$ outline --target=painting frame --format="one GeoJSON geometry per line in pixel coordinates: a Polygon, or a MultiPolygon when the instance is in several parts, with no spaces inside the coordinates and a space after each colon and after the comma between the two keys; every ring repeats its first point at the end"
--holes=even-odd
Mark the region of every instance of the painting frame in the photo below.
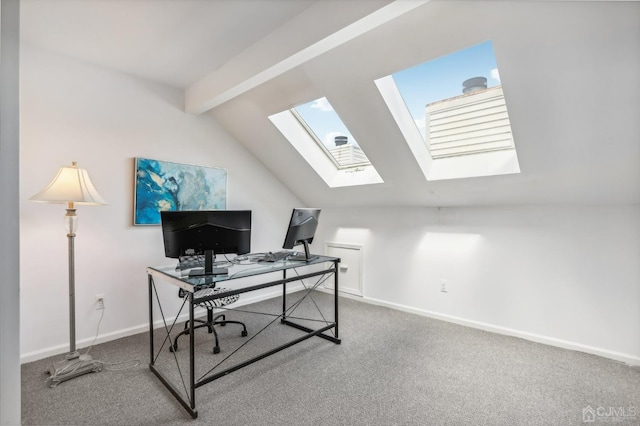
{"type": "Polygon", "coordinates": [[[159,160],[142,157],[134,157],[134,190],[133,225],[161,225],[160,211],[167,210],[226,210],[228,171],[222,168],[159,160]]]}

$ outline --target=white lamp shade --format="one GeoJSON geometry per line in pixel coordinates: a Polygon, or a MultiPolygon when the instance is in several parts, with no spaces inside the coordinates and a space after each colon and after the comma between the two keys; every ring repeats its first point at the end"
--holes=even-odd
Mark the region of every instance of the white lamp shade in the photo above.
{"type": "Polygon", "coordinates": [[[77,167],[75,161],[71,167],[61,167],[56,176],[42,191],[30,198],[31,201],[50,203],[74,203],[88,205],[105,205],[107,204],[97,191],[92,183],[86,170],[77,167]]]}

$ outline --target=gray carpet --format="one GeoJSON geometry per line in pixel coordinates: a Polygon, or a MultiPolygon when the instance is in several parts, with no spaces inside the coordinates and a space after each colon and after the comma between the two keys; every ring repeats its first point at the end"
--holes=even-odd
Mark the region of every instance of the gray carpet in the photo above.
{"type": "MultiPolygon", "coordinates": [[[[341,298],[340,325],[341,346],[316,337],[199,388],[197,394],[198,419],[193,420],[149,370],[148,334],[144,333],[95,346],[91,352],[95,359],[111,363],[142,360],[139,366],[118,371],[112,369],[130,366],[125,363],[101,372],[84,375],[51,388],[45,386],[46,368],[60,356],[25,364],[22,368],[22,416],[24,425],[149,425],[212,424],[225,426],[266,425],[556,425],[579,425],[590,419],[595,424],[640,424],[640,368],[591,355],[543,345],[341,298]]],[[[237,328],[230,324],[220,330],[222,353],[213,356],[211,335],[201,329],[196,332],[196,349],[200,355],[196,371],[206,371],[210,362],[224,357],[245,340],[237,328]]],[[[295,337],[296,330],[276,323],[273,331],[264,333],[253,341],[259,350],[283,337],[295,337]]],[[[233,318],[246,320],[250,337],[270,318],[234,312],[233,318]]],[[[272,300],[251,306],[257,310],[277,311],[280,301],[272,300]]],[[[320,304],[330,304],[331,296],[317,293],[314,298],[320,304]]],[[[185,356],[188,337],[184,337],[176,356],[185,356]]],[[[172,357],[168,350],[164,350],[161,357],[172,357]]]]}

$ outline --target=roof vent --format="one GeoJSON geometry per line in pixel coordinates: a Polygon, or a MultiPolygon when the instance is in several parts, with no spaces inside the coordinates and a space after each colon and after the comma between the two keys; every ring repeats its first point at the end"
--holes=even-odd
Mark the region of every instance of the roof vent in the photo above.
{"type": "Polygon", "coordinates": [[[471,93],[474,92],[487,89],[487,79],[484,77],[474,77],[464,81],[462,84],[463,86],[463,94],[471,93]]]}
{"type": "Polygon", "coordinates": [[[346,136],[336,136],[334,139],[335,146],[339,146],[346,145],[348,142],[348,137],[346,136]]]}

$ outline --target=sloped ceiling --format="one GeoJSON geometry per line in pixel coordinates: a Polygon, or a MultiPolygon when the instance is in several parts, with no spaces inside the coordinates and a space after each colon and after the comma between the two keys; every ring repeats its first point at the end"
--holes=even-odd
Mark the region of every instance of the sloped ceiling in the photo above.
{"type": "Polygon", "coordinates": [[[22,0],[22,42],[184,89],[188,112],[211,114],[305,203],[316,206],[450,206],[544,204],[640,204],[640,2],[567,2],[315,0],[213,0],[118,1],[22,0]],[[376,78],[487,40],[492,40],[505,93],[521,170],[521,174],[430,182],[425,179],[373,82],[376,78]],[[385,183],[355,187],[329,188],[269,121],[267,116],[322,96],[327,96],[381,175],[385,183]]]}

